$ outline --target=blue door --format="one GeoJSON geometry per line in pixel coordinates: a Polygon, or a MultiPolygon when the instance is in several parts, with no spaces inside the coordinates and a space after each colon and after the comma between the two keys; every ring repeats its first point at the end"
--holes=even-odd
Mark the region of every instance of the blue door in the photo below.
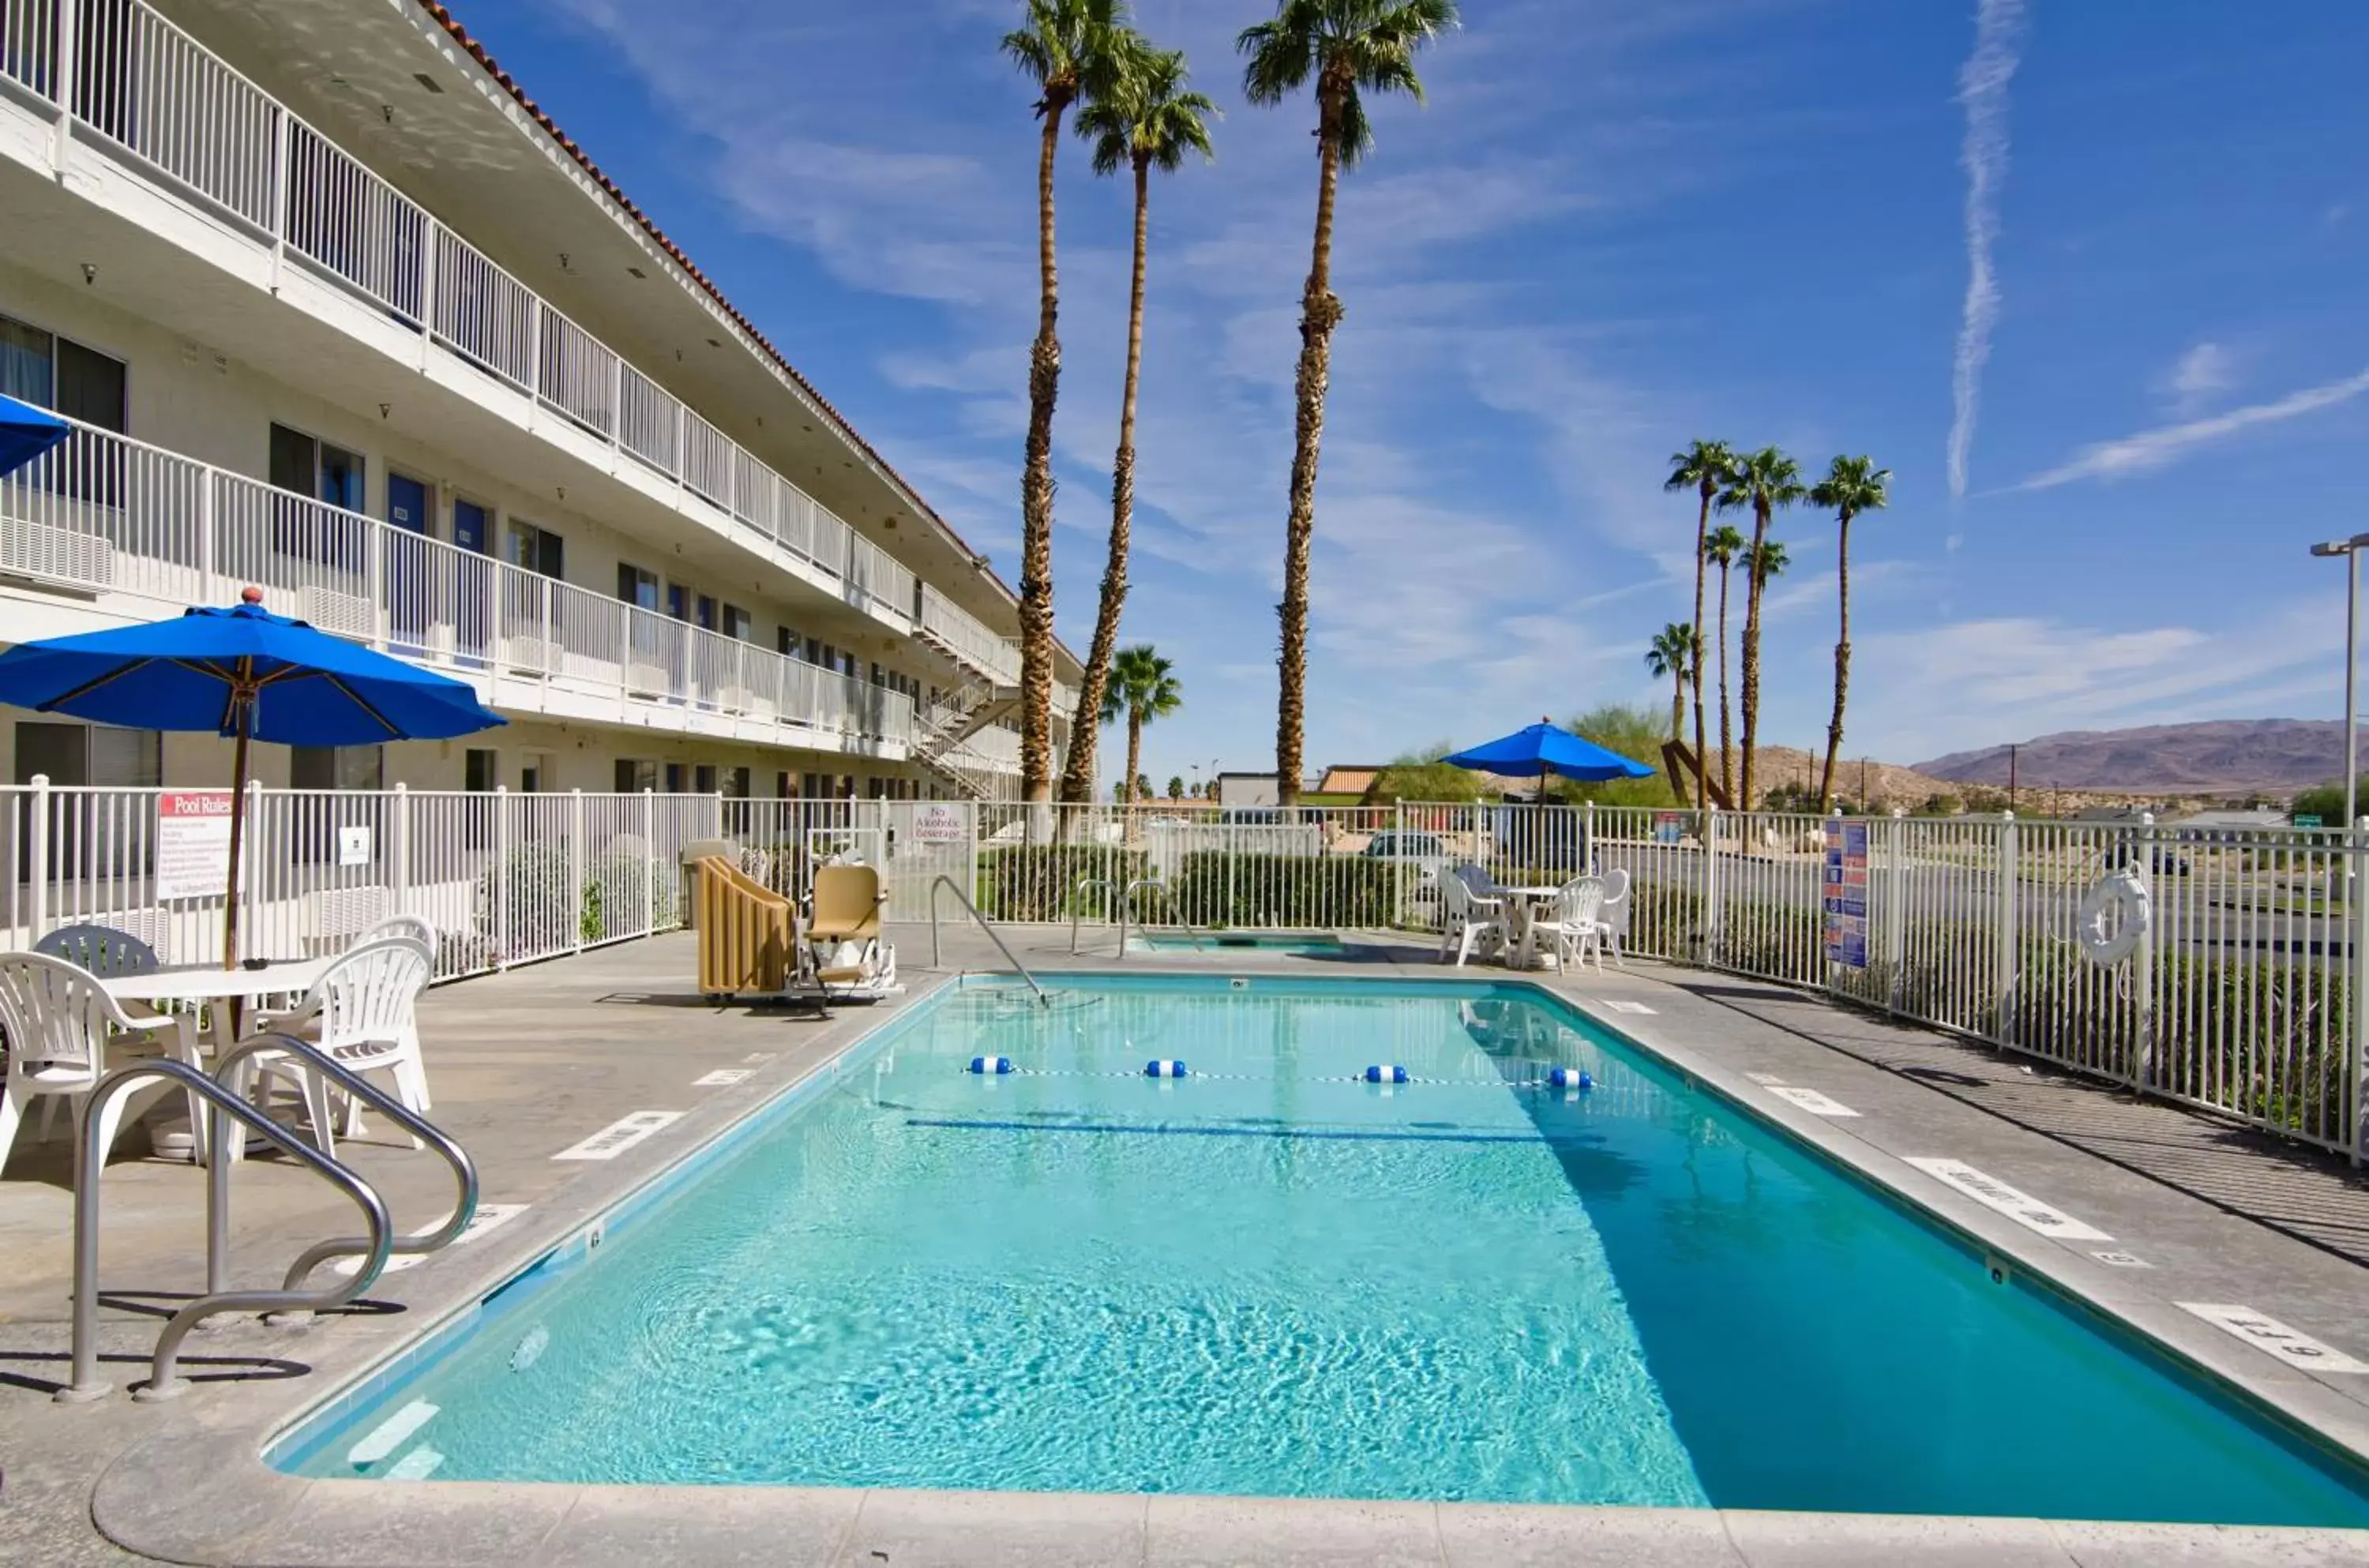
{"type": "Polygon", "coordinates": [[[386,488],[387,520],[397,532],[389,539],[386,582],[392,639],[398,652],[418,655],[428,650],[430,631],[439,619],[437,585],[432,549],[420,541],[432,536],[428,486],[420,481],[390,470],[386,488]]]}
{"type": "Polygon", "coordinates": [[[452,505],[453,543],[458,548],[452,556],[456,618],[456,651],[462,662],[481,667],[489,659],[491,629],[490,609],[496,567],[487,555],[491,541],[491,517],[487,509],[468,499],[455,498],[452,505]]]}

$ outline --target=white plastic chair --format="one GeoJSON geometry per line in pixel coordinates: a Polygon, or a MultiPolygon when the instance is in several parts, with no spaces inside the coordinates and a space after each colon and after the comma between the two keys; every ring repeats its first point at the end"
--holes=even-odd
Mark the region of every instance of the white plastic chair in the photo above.
{"type": "MultiPolygon", "coordinates": [[[[1631,875],[1626,867],[1614,867],[1604,874],[1605,893],[1597,915],[1600,938],[1618,966],[1626,968],[1622,950],[1630,924],[1631,875]]],[[[1601,968],[1601,954],[1597,965],[1601,968]]]]}
{"type": "Polygon", "coordinates": [[[1477,938],[1484,949],[1503,946],[1506,938],[1504,898],[1482,890],[1480,884],[1486,875],[1475,864],[1457,866],[1440,879],[1443,901],[1443,937],[1439,956],[1445,962],[1453,947],[1457,967],[1466,964],[1477,938]]]}
{"type": "MultiPolygon", "coordinates": [[[[258,1021],[264,1031],[296,1033],[351,1072],[387,1071],[394,1080],[395,1097],[413,1113],[426,1113],[430,1104],[415,1020],[415,1001],[431,976],[430,950],[409,937],[395,936],[357,946],[332,961],[293,1012],[258,1021]]],[[[303,1097],[317,1149],[334,1156],[333,1084],[292,1054],[263,1052],[249,1059],[265,1076],[284,1079],[303,1097]]],[[[361,1130],[359,1104],[349,1100],[345,1135],[355,1136],[361,1130]]]]}
{"type": "MultiPolygon", "coordinates": [[[[63,1098],[79,1121],[84,1104],[108,1069],[107,1044],[113,1034],[161,1037],[162,1054],[192,1066],[200,1066],[198,1037],[186,1014],[134,1014],[108,994],[97,975],[63,958],[31,953],[0,954],[0,1028],[6,1029],[9,1047],[4,1090],[0,1090],[0,1169],[4,1167],[25,1109],[35,1097],[50,1097],[42,1111],[45,1131],[63,1098]]],[[[96,1130],[104,1157],[133,1101],[151,1103],[172,1089],[160,1082],[151,1090],[115,1098],[96,1130]]],[[[192,1133],[200,1129],[199,1105],[191,1096],[192,1133]]]]}
{"type": "Polygon", "coordinates": [[[1602,972],[1602,909],[1607,893],[1604,880],[1591,875],[1582,875],[1562,885],[1550,915],[1533,919],[1530,929],[1532,943],[1543,938],[1552,941],[1560,964],[1584,963],[1587,954],[1595,953],[1598,970],[1602,972]]]}
{"type": "Polygon", "coordinates": [[[432,967],[439,948],[438,934],[432,923],[424,917],[414,914],[396,914],[380,920],[365,931],[351,945],[356,948],[390,937],[403,937],[417,941],[428,950],[432,967]]]}

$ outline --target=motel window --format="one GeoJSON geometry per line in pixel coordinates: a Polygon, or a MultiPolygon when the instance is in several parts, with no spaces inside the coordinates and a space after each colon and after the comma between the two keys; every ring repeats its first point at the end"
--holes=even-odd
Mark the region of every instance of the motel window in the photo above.
{"type": "Polygon", "coordinates": [[[548,578],[561,579],[565,578],[563,540],[557,533],[523,521],[511,519],[508,523],[505,534],[505,557],[513,565],[548,578]]]}
{"type": "Polygon", "coordinates": [[[491,749],[471,748],[466,750],[464,761],[464,789],[472,793],[490,793],[495,789],[499,774],[498,751],[491,749]]]}
{"type": "Polygon", "coordinates": [[[693,792],[704,795],[716,793],[718,785],[718,769],[713,764],[701,764],[695,766],[693,773],[693,792]]]}
{"type": "Polygon", "coordinates": [[[653,761],[620,758],[614,761],[613,784],[615,792],[621,794],[637,794],[657,789],[659,782],[658,763],[653,761]]]}
{"type": "Polygon", "coordinates": [[[795,660],[803,658],[803,642],[798,634],[789,626],[777,627],[776,646],[778,654],[795,660]]]}
{"type": "Polygon", "coordinates": [[[727,603],[721,607],[720,629],[725,635],[737,640],[747,641],[753,639],[753,621],[749,612],[740,607],[727,603]]]}
{"type": "Polygon", "coordinates": [[[617,569],[617,596],[621,601],[645,610],[656,611],[659,608],[660,595],[659,578],[654,572],[620,561],[617,569]]]}
{"type": "Polygon", "coordinates": [[[687,769],[684,763],[670,761],[664,764],[664,794],[676,795],[684,793],[687,785],[687,769]]]}
{"type": "Polygon", "coordinates": [[[301,790],[375,791],[383,789],[383,747],[374,745],[348,747],[291,747],[291,787],[301,790]]]}
{"type": "Polygon", "coordinates": [[[78,343],[6,315],[0,315],[0,393],[119,434],[127,431],[127,371],[124,362],[78,343]]]}
{"type": "Polygon", "coordinates": [[[272,498],[272,541],[275,551],[358,575],[366,567],[368,523],[360,517],[325,512],[303,502],[314,499],[349,513],[360,514],[364,505],[365,458],[276,422],[269,427],[269,481],[274,490],[286,493],[272,498]]]}
{"type": "Polygon", "coordinates": [[[751,793],[751,770],[745,766],[727,766],[721,770],[718,785],[721,794],[727,799],[748,799],[751,793]]]}
{"type": "Polygon", "coordinates": [[[15,727],[16,783],[26,785],[36,775],[46,775],[52,785],[151,788],[161,784],[161,733],[152,730],[43,721],[18,721],[15,727]]]}

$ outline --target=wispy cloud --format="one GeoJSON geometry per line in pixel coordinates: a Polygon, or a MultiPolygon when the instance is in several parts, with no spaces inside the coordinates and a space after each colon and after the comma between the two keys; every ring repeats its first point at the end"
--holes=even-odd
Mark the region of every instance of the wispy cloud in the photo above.
{"type": "Polygon", "coordinates": [[[2236,383],[2236,356],[2219,343],[2200,340],[2180,355],[2157,383],[2157,391],[2168,398],[2176,413],[2192,414],[2219,393],[2230,390],[2236,383]]]}
{"type": "Polygon", "coordinates": [[[1976,45],[1959,74],[1960,97],[1967,118],[1961,158],[1968,180],[1963,210],[1968,280],[1953,366],[1953,417],[1947,445],[1948,481],[1953,498],[1965,495],[1969,457],[1978,418],[1982,372],[1988,357],[2001,297],[1994,269],[1993,253],[1998,232],[1998,190],[2007,170],[2009,145],[2007,127],[2008,86],[2020,63],[2025,19],[2024,0],[1982,0],[1978,10],[1976,45]]]}
{"type": "Polygon", "coordinates": [[[2086,479],[2114,480],[2163,468],[2197,448],[2254,427],[2285,420],[2346,402],[2369,390],[2369,370],[2354,376],[2294,393],[2282,398],[2087,446],[2066,463],[2010,487],[2019,490],[2045,489],[2086,479]]]}

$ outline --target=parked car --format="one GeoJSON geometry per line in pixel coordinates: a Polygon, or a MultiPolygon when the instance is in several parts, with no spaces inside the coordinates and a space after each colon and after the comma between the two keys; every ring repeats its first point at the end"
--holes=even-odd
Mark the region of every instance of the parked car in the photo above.
{"type": "MultiPolygon", "coordinates": [[[[2188,876],[2192,868],[2189,861],[2170,847],[2158,844],[2153,846],[2147,858],[2147,864],[2157,876],[2188,876]]],[[[2107,853],[2106,863],[2109,869],[2134,867],[2141,864],[2139,846],[2127,841],[2117,844],[2107,853]]]]}
{"type": "Polygon", "coordinates": [[[1366,858],[1397,860],[1411,864],[1418,869],[1421,888],[1427,889],[1435,887],[1438,876],[1450,864],[1447,848],[1436,833],[1384,830],[1373,834],[1361,853],[1366,858]]]}

